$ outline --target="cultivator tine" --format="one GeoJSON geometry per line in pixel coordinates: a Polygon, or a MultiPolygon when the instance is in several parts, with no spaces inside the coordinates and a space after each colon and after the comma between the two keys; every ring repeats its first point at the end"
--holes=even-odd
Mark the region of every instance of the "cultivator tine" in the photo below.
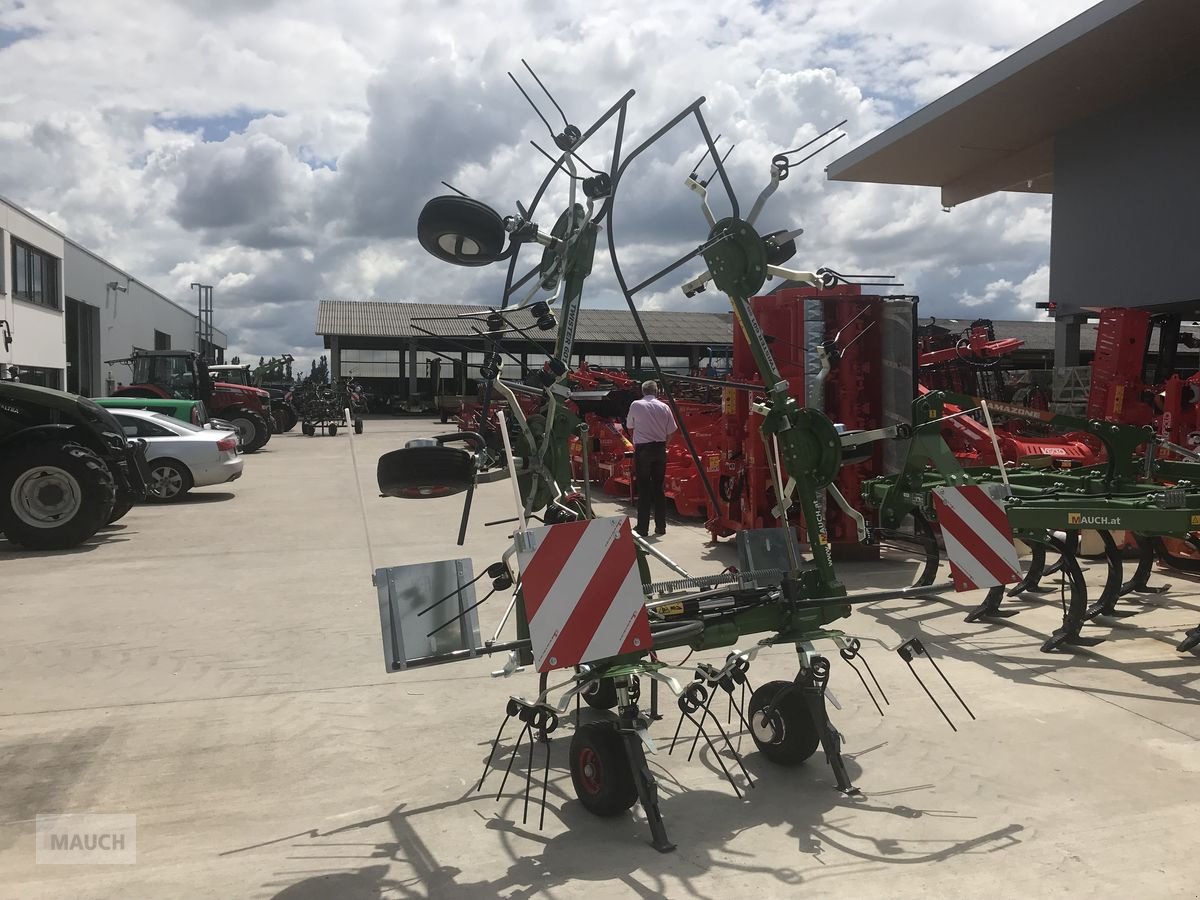
{"type": "Polygon", "coordinates": [[[1107,573],[1106,581],[1100,599],[1089,607],[1085,614],[1086,619],[1091,620],[1098,616],[1121,617],[1136,615],[1134,611],[1117,611],[1115,607],[1123,589],[1123,567],[1120,550],[1109,531],[1100,531],[1099,533],[1104,544],[1107,573]]]}
{"type": "Polygon", "coordinates": [[[1054,563],[1046,568],[1044,574],[1049,575],[1060,574],[1068,558],[1075,558],[1078,548],[1080,534],[1076,531],[1070,531],[1056,549],[1060,551],[1060,558],[1054,563]]]}
{"type": "Polygon", "coordinates": [[[1040,545],[1031,545],[1031,554],[1029,567],[1021,580],[1008,589],[1008,596],[1014,596],[1024,593],[1050,593],[1053,589],[1041,587],[1040,580],[1046,574],[1046,559],[1045,548],[1040,545]]]}
{"type": "Polygon", "coordinates": [[[1051,536],[1048,541],[1051,547],[1061,553],[1062,579],[1061,583],[1063,614],[1063,625],[1052,634],[1041,647],[1042,652],[1052,652],[1066,645],[1081,646],[1096,646],[1104,639],[1082,637],[1081,632],[1088,606],[1086,581],[1074,552],[1069,550],[1071,543],[1069,539],[1065,542],[1051,536]],[[1070,585],[1070,598],[1069,605],[1066,596],[1066,588],[1068,581],[1070,585]]]}
{"type": "Polygon", "coordinates": [[[1198,626],[1185,633],[1185,638],[1177,647],[1178,652],[1187,652],[1200,646],[1200,626],[1198,626]]]}
{"type": "Polygon", "coordinates": [[[866,660],[861,653],[861,641],[853,637],[840,648],[840,655],[856,673],[877,710],[882,717],[884,713],[865,677],[854,664],[854,659],[858,658],[866,669],[885,704],[890,706],[890,702],[866,660]]]}
{"type": "Polygon", "coordinates": [[[1001,603],[1005,594],[1005,589],[1003,585],[998,585],[989,589],[983,602],[966,616],[964,620],[970,623],[974,623],[991,618],[1006,618],[1016,615],[1017,611],[1001,609],[1001,603]]]}
{"type": "Polygon", "coordinates": [[[1132,578],[1121,586],[1120,596],[1124,596],[1130,593],[1163,593],[1170,588],[1170,584],[1152,588],[1148,584],[1148,580],[1152,572],[1155,555],[1154,538],[1134,533],[1134,539],[1138,552],[1138,564],[1132,578]]]}
{"type": "Polygon", "coordinates": [[[932,665],[934,669],[973,721],[977,718],[937,664],[920,639],[915,637],[902,644],[896,651],[906,663],[911,673],[939,712],[955,732],[959,731],[946,712],[929,689],[912,664],[912,660],[917,656],[924,656],[932,665]]]}

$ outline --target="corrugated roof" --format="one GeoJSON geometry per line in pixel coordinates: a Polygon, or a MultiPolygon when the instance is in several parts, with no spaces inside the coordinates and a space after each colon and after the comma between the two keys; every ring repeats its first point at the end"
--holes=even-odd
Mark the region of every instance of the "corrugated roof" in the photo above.
{"type": "MultiPolygon", "coordinates": [[[[421,329],[443,337],[476,337],[473,327],[483,330],[485,326],[479,319],[453,317],[469,314],[486,314],[489,310],[484,307],[461,305],[375,301],[321,300],[319,306],[316,334],[320,336],[347,336],[383,338],[428,337],[421,329]]],[[[646,311],[639,314],[652,342],[663,344],[693,344],[701,346],[731,342],[732,314],[664,311],[646,311]]],[[[580,312],[575,341],[620,344],[642,342],[629,310],[584,308],[580,312]]],[[[537,331],[528,312],[512,318],[515,324],[529,331],[531,336],[545,338],[548,334],[537,331]]]]}

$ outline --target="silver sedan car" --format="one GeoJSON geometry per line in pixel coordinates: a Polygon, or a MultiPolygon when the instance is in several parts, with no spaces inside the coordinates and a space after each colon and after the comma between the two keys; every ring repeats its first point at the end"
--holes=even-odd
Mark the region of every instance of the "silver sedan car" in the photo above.
{"type": "Polygon", "coordinates": [[[127,436],[144,439],[147,444],[146,453],[150,472],[148,500],[159,502],[168,502],[180,499],[193,487],[222,484],[237,480],[243,473],[243,458],[239,455],[237,434],[225,431],[205,429],[157,412],[131,409],[111,409],[127,436]]]}

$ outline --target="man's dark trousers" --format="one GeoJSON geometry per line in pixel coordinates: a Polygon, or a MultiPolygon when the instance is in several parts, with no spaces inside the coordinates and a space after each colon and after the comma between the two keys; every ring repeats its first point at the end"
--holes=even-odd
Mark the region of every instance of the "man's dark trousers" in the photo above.
{"type": "Polygon", "coordinates": [[[648,533],[650,514],[653,506],[656,531],[662,534],[666,529],[666,502],[663,490],[666,462],[666,444],[662,442],[648,442],[635,445],[635,459],[636,485],[638,496],[638,518],[637,531],[644,535],[648,533]]]}

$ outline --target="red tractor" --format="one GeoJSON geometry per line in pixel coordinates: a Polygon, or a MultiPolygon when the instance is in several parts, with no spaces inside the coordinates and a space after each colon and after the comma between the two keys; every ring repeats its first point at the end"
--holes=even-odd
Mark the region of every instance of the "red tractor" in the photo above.
{"type": "Polygon", "coordinates": [[[132,370],[132,382],[127,385],[118,385],[112,396],[200,400],[204,402],[211,417],[227,420],[237,428],[243,452],[255,452],[269,441],[273,430],[269,392],[260,388],[214,381],[210,376],[207,363],[197,352],[178,350],[147,351],[137,350],[130,358],[108,362],[128,364],[132,370]]]}

